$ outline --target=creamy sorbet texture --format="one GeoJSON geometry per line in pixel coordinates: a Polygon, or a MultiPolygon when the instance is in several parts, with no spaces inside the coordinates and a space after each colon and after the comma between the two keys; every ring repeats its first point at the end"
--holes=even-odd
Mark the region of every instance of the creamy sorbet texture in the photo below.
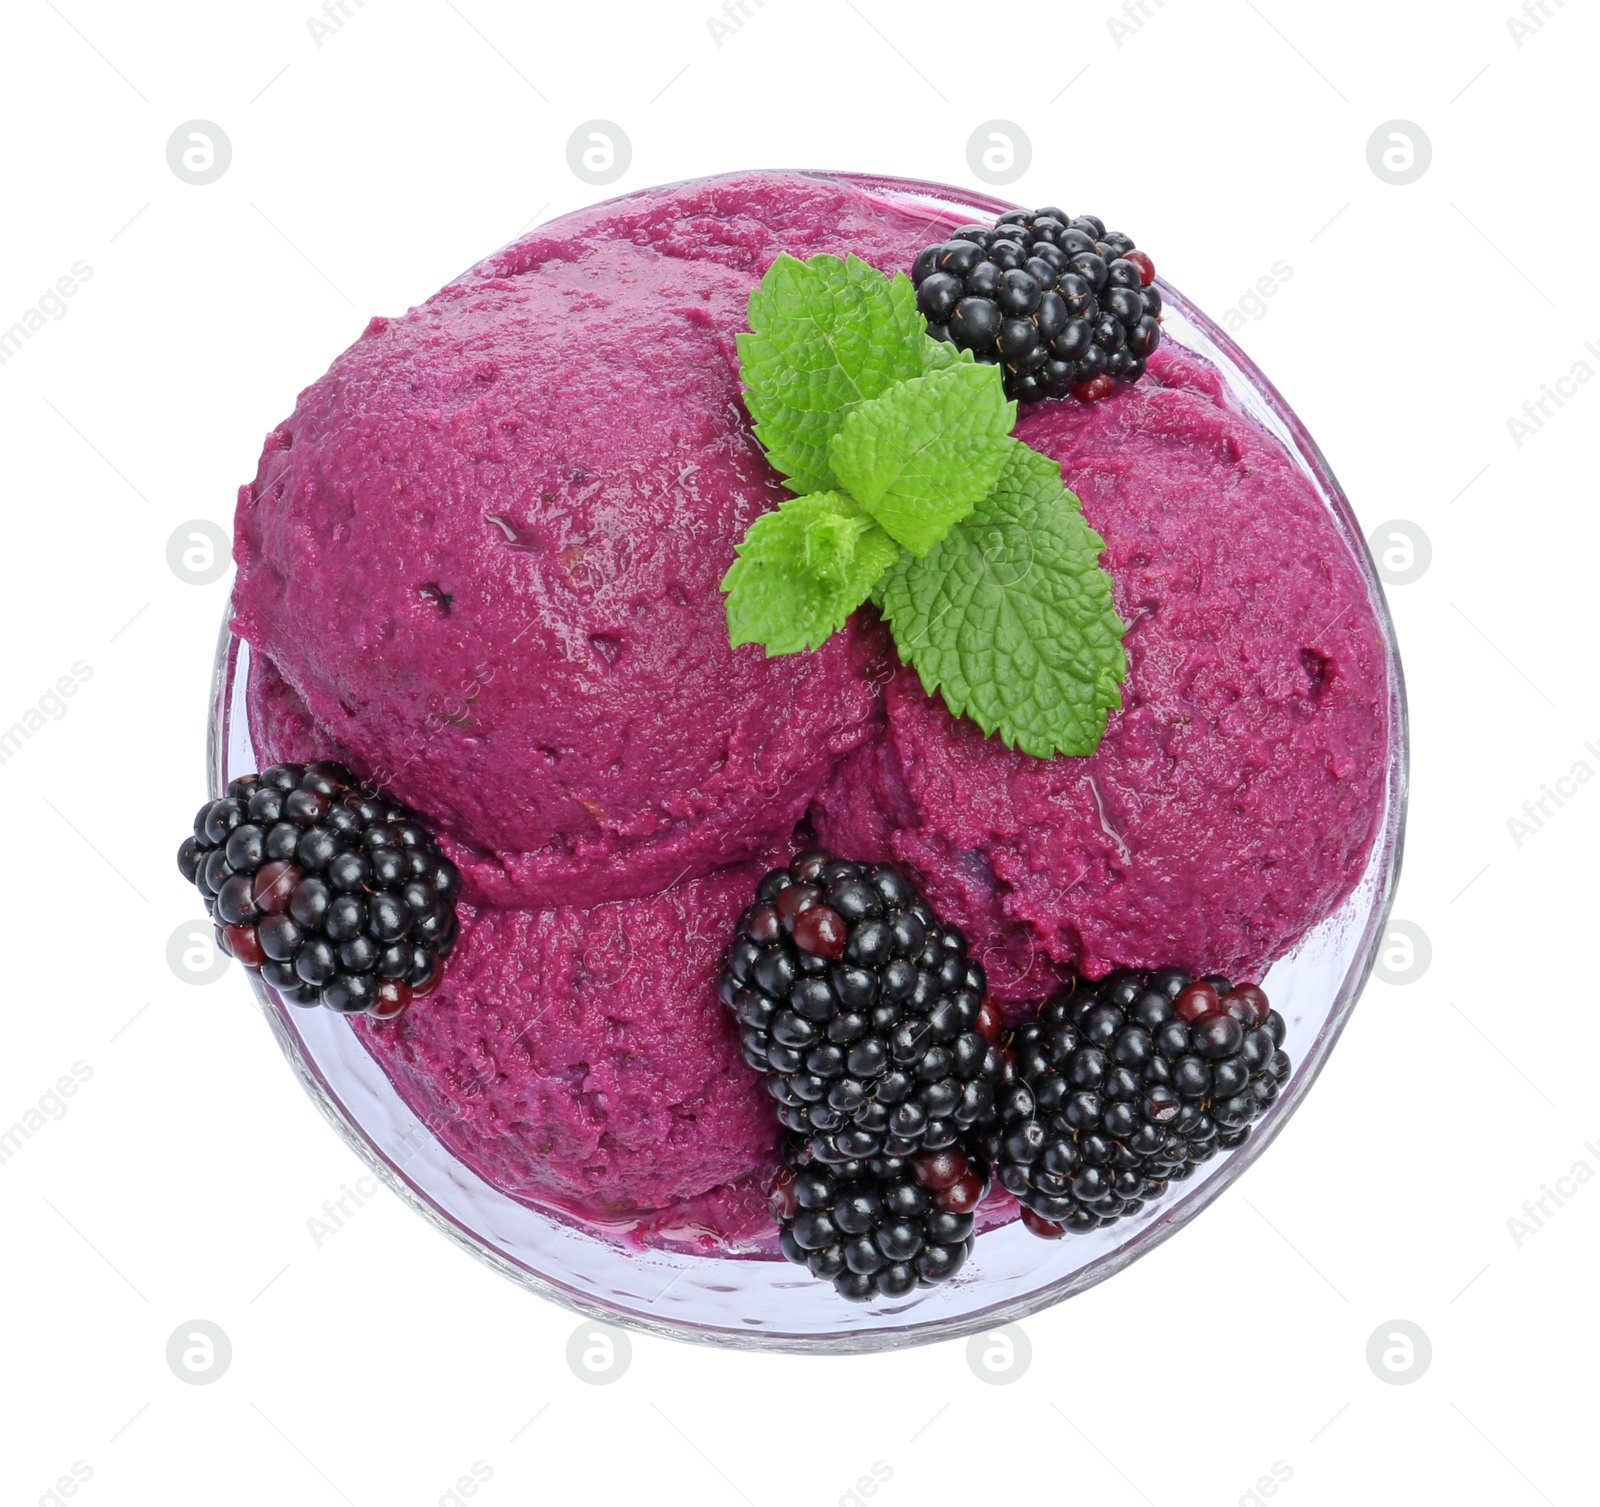
{"type": "Polygon", "coordinates": [[[1254,979],[1345,898],[1362,872],[1383,809],[1389,705],[1385,648],[1365,579],[1346,541],[1282,443],[1231,406],[1210,367],[1164,343],[1142,382],[1089,409],[1069,400],[1024,407],[1016,434],[1055,460],[1101,536],[1130,655],[1123,702],[1094,757],[1041,760],[1009,751],[927,695],[867,609],[817,653],[766,659],[758,645],[730,650],[719,583],[749,522],[786,495],[753,436],[739,396],[735,342],[750,291],[777,253],[853,252],[887,271],[903,269],[942,228],[842,183],[798,175],[746,174],[647,192],[563,218],[496,254],[401,319],[376,319],[268,438],[257,475],[238,498],[235,628],[252,645],[249,721],[261,760],[338,757],[426,815],[464,874],[461,936],[441,986],[393,1023],[352,1022],[414,1111],[475,1172],[516,1198],[636,1239],[706,1249],[755,1249],[771,1242],[761,1189],[776,1159],[778,1126],[713,989],[720,952],[761,871],[812,837],[852,857],[895,859],[966,932],[999,998],[1019,1008],[1071,972],[1174,965],[1254,979]]]}

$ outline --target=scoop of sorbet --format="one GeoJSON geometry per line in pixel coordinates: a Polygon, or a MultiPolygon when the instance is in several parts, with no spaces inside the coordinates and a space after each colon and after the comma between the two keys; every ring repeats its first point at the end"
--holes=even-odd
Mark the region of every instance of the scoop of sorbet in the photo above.
{"type": "Polygon", "coordinates": [[[786,495],[751,434],[739,400],[733,349],[752,278],[709,260],[674,259],[625,238],[596,235],[546,241],[516,273],[479,272],[396,320],[376,319],[268,439],[255,481],[241,490],[237,516],[236,627],[271,663],[317,727],[395,796],[428,813],[458,844],[469,895],[525,905],[586,904],[643,894],[741,859],[788,835],[836,761],[867,736],[876,714],[871,641],[841,633],[818,653],[767,659],[758,645],[731,649],[718,584],[750,520],[786,495]]]}
{"type": "Polygon", "coordinates": [[[844,762],[812,811],[818,836],[843,852],[900,860],[917,874],[940,913],[962,925],[998,996],[1015,1002],[1042,997],[1071,969],[1096,978],[1115,968],[1183,968],[1254,979],[1338,905],[1361,876],[1383,805],[1388,703],[1386,654],[1367,584],[1354,554],[1281,444],[1225,402],[1214,371],[1171,346],[1160,348],[1146,380],[1093,407],[1049,401],[1025,410],[1016,434],[1057,461],[1103,539],[1130,662],[1120,709],[1093,757],[1041,760],[1007,750],[925,693],[905,668],[887,685],[885,731],[844,762]]]}
{"type": "Polygon", "coordinates": [[[760,1080],[746,1065],[713,984],[727,939],[723,927],[748,902],[762,867],[742,865],[645,900],[617,902],[588,910],[464,910],[460,936],[439,987],[391,1024],[361,1023],[368,1046],[430,1129],[484,1178],[519,1198],[630,1230],[683,1223],[682,1208],[709,1194],[733,1211],[759,1207],[759,1188],[740,1191],[741,1180],[770,1173],[782,1133],[760,1080]]]}

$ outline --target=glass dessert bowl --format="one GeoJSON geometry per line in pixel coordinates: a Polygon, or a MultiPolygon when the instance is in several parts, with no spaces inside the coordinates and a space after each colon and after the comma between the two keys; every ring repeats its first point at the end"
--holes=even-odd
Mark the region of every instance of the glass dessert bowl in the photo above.
{"type": "MultiPolygon", "coordinates": [[[[1405,804],[1406,737],[1402,681],[1391,626],[1354,517],[1314,444],[1269,384],[1214,325],[1162,282],[1157,284],[1164,303],[1163,342],[1202,359],[1220,379],[1228,403],[1281,445],[1327,515],[1328,532],[1364,582],[1387,662],[1385,768],[1364,869],[1348,895],[1267,972],[1261,983],[1285,1021],[1292,1076],[1243,1145],[1198,1167],[1193,1176],[1117,1224],[1042,1242],[1015,1221],[981,1229],[966,1265],[946,1283],[860,1305],[844,1302],[829,1285],[777,1256],[704,1254],[626,1243],[603,1227],[519,1201],[474,1172],[408,1104],[356,1030],[330,1010],[295,1008],[254,976],[253,984],[280,1044],[315,1102],[376,1173],[440,1230],[523,1286],[594,1317],[675,1337],[748,1348],[866,1351],[965,1335],[1018,1319],[1109,1276],[1195,1216],[1264,1150],[1315,1078],[1360,993],[1381,935],[1398,871],[1405,804]]],[[[251,648],[225,626],[218,650],[210,741],[210,780],[214,797],[235,777],[259,769],[247,708],[251,648]]],[[[845,175],[813,175],[847,184],[871,200],[944,228],[998,216],[1012,206],[932,185],[845,175]]]]}

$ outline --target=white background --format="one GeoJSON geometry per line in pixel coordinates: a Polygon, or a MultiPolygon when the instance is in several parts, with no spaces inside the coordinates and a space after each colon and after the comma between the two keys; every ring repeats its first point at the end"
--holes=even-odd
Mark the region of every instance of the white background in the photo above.
{"type": "Polygon", "coordinates": [[[1147,0],[1148,20],[1114,39],[1110,0],[994,5],[928,0],[769,0],[716,46],[709,0],[526,7],[506,0],[368,0],[317,46],[304,0],[236,5],[8,0],[1,29],[5,234],[0,239],[0,329],[81,259],[93,274],[0,369],[6,548],[0,726],[10,725],[80,660],[93,675],[0,770],[6,1015],[0,1129],[82,1062],[93,1075],[0,1169],[0,1493],[5,1501],[102,1503],[463,1503],[579,1499],[695,1504],[856,1503],[876,1461],[881,1507],[1011,1496],[1180,1507],[1241,1502],[1279,1461],[1278,1504],[1591,1502],[1599,1187],[1586,1183],[1518,1246],[1506,1222],[1581,1158],[1600,1172],[1593,947],[1600,790],[1587,784],[1518,847],[1506,821],[1600,742],[1595,656],[1595,388],[1585,387],[1518,448],[1506,421],[1600,341],[1592,257],[1595,13],[1573,0],[1516,43],[1506,0],[1296,5],[1287,0],[1147,0]],[[967,137],[992,117],[1016,121],[1033,141],[1032,169],[1007,194],[1099,213],[1149,247],[1164,274],[1219,319],[1279,260],[1293,273],[1239,336],[1320,440],[1366,527],[1404,519],[1432,539],[1427,573],[1390,591],[1411,686],[1415,789],[1399,914],[1432,939],[1432,966],[1403,987],[1374,981],[1316,1092],[1259,1165],[1191,1228],[1109,1283],[1027,1323],[1033,1364],[1008,1386],[984,1385],[959,1344],[860,1360],[731,1355],[636,1337],[631,1368],[609,1387],[581,1385],[564,1358],[576,1319],[479,1268],[382,1191],[318,1247],[306,1223],[363,1170],[320,1121],[274,1048],[236,968],[207,987],[182,983],[166,964],[167,938],[197,910],[171,859],[202,792],[205,686],[228,581],[197,587],[167,567],[168,536],[195,518],[226,526],[265,433],[373,313],[398,313],[531,222],[625,189],[739,166],[829,166],[969,184],[967,137]],[[614,188],[593,188],[567,168],[568,135],[594,117],[618,122],[633,142],[632,167],[614,188]],[[164,1360],[168,1335],[196,1317],[222,1326],[234,1359],[215,1385],[183,1386],[164,1360]],[[223,126],[233,164],[209,187],[180,181],[165,159],[174,127],[198,117],[223,126]],[[1434,146],[1428,173],[1398,188],[1368,168],[1368,137],[1395,117],[1420,124],[1434,146]],[[1368,1336],[1394,1318],[1422,1327],[1434,1359],[1411,1385],[1384,1385],[1366,1363],[1368,1336]]]}

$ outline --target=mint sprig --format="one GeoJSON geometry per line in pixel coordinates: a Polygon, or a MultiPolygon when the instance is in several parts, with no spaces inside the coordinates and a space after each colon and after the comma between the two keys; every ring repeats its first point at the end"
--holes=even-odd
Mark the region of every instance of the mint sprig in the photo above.
{"type": "Polygon", "coordinates": [[[803,262],[781,254],[749,298],[750,331],[737,337],[746,404],[769,458],[798,496],[752,522],[722,583],[732,644],[760,643],[769,656],[819,648],[870,595],[880,604],[902,659],[915,666],[926,690],[1007,743],[1039,757],[1092,754],[1120,697],[1127,664],[1109,579],[1097,561],[1104,546],[1061,481],[1060,466],[1010,436],[1016,405],[1005,398],[999,370],[928,336],[910,284],[901,273],[889,278],[858,259],[820,255],[803,262]]]}

